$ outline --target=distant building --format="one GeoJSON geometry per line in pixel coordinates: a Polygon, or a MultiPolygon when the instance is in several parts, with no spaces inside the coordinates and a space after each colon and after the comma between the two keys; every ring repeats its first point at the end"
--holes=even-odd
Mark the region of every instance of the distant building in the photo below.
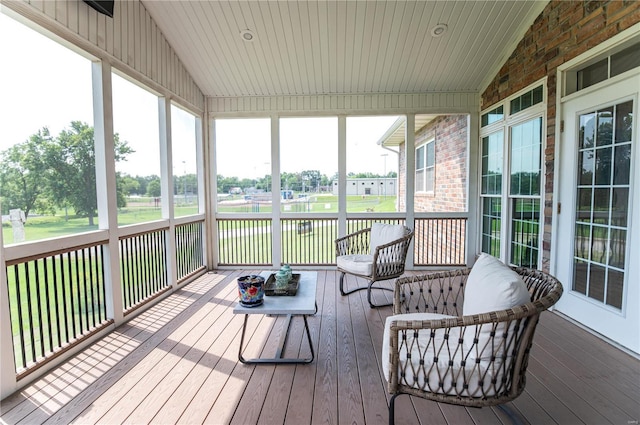
{"type": "MultiPolygon", "coordinates": [[[[347,196],[352,195],[363,195],[386,196],[396,196],[397,192],[397,178],[347,178],[347,185],[346,192],[347,196]]],[[[334,195],[338,195],[338,182],[334,180],[332,192],[334,195]]]]}

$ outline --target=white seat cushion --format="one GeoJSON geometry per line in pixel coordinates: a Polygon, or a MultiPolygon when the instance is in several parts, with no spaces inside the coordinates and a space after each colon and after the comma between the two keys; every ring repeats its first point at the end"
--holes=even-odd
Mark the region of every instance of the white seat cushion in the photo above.
{"type": "Polygon", "coordinates": [[[405,230],[403,225],[395,225],[379,223],[373,223],[371,228],[370,239],[370,253],[373,254],[376,247],[383,245],[402,238],[405,230]]]}
{"type": "Polygon", "coordinates": [[[373,256],[368,254],[360,255],[355,254],[353,255],[345,255],[337,257],[337,266],[338,268],[353,274],[361,275],[366,276],[371,276],[373,269],[373,256]]]}
{"type": "MultiPolygon", "coordinates": [[[[404,344],[401,337],[399,355],[399,383],[430,392],[451,395],[482,397],[495,395],[496,390],[491,381],[495,378],[499,384],[505,371],[509,366],[512,356],[507,356],[504,367],[502,358],[497,358],[490,368],[488,362],[482,360],[477,363],[477,350],[473,343],[475,335],[475,326],[464,328],[456,328],[445,329],[419,329],[417,339],[414,331],[407,331],[404,344]],[[462,336],[463,343],[458,342],[462,336]],[[467,388],[463,388],[466,381],[467,388]]],[[[390,316],[386,319],[383,338],[382,357],[382,365],[385,378],[389,381],[390,363],[390,323],[395,320],[420,321],[454,318],[454,316],[426,313],[411,313],[390,316]]]]}
{"type": "MultiPolygon", "coordinates": [[[[456,316],[452,316],[430,313],[408,313],[389,316],[386,318],[383,336],[382,361],[383,372],[386,379],[389,380],[390,352],[390,330],[391,324],[394,320],[411,321],[415,320],[419,321],[445,319],[448,318],[453,318],[456,316]]],[[[424,340],[418,342],[418,346],[414,347],[414,351],[418,350],[418,348],[424,350],[428,341],[424,340]]],[[[416,355],[411,357],[415,360],[418,361],[420,357],[416,355]]],[[[400,359],[401,361],[406,360],[406,352],[405,356],[400,359]]],[[[443,333],[442,335],[438,335],[442,341],[443,333]]]]}

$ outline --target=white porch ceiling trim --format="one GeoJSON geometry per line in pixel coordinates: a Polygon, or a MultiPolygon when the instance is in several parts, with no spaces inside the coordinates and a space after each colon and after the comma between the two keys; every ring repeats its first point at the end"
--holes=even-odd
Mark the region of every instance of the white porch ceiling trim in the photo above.
{"type": "Polygon", "coordinates": [[[211,116],[235,115],[264,115],[268,113],[307,114],[351,114],[355,115],[372,114],[424,113],[433,114],[478,112],[479,104],[479,93],[425,93],[423,94],[388,94],[344,95],[290,96],[278,96],[228,97],[224,98],[212,97],[207,98],[208,110],[211,116]]]}

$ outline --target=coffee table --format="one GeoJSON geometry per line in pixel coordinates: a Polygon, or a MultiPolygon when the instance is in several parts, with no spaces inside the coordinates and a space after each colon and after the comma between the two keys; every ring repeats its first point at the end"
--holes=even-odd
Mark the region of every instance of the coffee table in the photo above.
{"type": "MultiPolygon", "coordinates": [[[[295,296],[265,296],[263,304],[256,307],[244,307],[238,302],[233,311],[234,314],[245,314],[239,350],[239,361],[246,364],[307,364],[312,362],[315,356],[306,316],[315,314],[317,310],[316,298],[317,272],[305,271],[299,271],[300,279],[298,291],[295,296]],[[277,316],[287,316],[286,323],[286,330],[280,339],[275,358],[261,358],[245,359],[243,355],[248,318],[252,314],[272,315],[277,316]],[[283,358],[283,353],[290,329],[291,320],[293,316],[301,316],[304,322],[304,327],[311,354],[311,358],[283,358]]],[[[266,279],[275,271],[264,271],[259,274],[266,279]]]]}

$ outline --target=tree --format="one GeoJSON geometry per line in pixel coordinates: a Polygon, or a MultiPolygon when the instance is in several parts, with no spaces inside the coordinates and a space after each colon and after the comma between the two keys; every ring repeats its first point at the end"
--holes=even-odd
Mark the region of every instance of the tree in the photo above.
{"type": "Polygon", "coordinates": [[[301,173],[302,180],[306,183],[304,184],[309,188],[309,192],[315,189],[317,190],[320,184],[321,179],[321,175],[320,171],[316,170],[306,170],[301,173]]]}
{"type": "Polygon", "coordinates": [[[160,179],[156,177],[155,179],[151,180],[147,183],[147,193],[146,191],[147,196],[156,198],[161,196],[161,186],[160,179]]]}
{"type": "Polygon", "coordinates": [[[179,195],[186,196],[187,193],[197,193],[197,176],[194,174],[187,174],[180,176],[174,176],[174,195],[179,195]]]}
{"type": "Polygon", "coordinates": [[[281,175],[281,185],[282,189],[297,190],[301,190],[302,182],[299,174],[284,172],[281,175]]]}
{"type": "Polygon", "coordinates": [[[143,176],[137,176],[134,178],[138,181],[139,188],[137,194],[142,195],[147,194],[148,190],[147,188],[149,183],[154,180],[159,180],[159,176],[155,175],[151,175],[149,176],[141,177],[143,176]]]}
{"type": "Polygon", "coordinates": [[[222,175],[217,175],[217,193],[229,193],[231,189],[236,187],[240,187],[244,189],[251,186],[251,184],[248,186],[242,186],[242,184],[238,177],[226,177],[222,175]]]}
{"type": "Polygon", "coordinates": [[[122,175],[123,174],[117,173],[123,188],[123,194],[128,196],[135,195],[140,195],[140,183],[138,179],[130,176],[126,174],[122,175]]]}
{"type": "Polygon", "coordinates": [[[126,200],[127,188],[126,183],[124,179],[120,174],[121,173],[116,173],[116,200],[118,208],[123,208],[127,205],[126,200]]]}
{"type": "Polygon", "coordinates": [[[46,127],[31,136],[24,142],[15,145],[0,153],[0,194],[9,209],[19,208],[24,211],[26,218],[33,211],[47,212],[53,210],[51,199],[47,195],[47,176],[49,169],[46,158],[51,145],[51,140],[49,131],[46,127]]]}
{"type": "MultiPolygon", "coordinates": [[[[61,132],[56,141],[55,148],[48,159],[53,171],[51,177],[52,185],[57,193],[56,199],[66,202],[74,207],[76,215],[88,217],[90,225],[93,225],[96,214],[97,204],[95,165],[94,130],[88,124],[73,120],[69,129],[61,132]]],[[[119,135],[114,134],[114,150],[116,162],[125,159],[127,155],[133,151],[126,142],[119,141],[119,135]]]]}

